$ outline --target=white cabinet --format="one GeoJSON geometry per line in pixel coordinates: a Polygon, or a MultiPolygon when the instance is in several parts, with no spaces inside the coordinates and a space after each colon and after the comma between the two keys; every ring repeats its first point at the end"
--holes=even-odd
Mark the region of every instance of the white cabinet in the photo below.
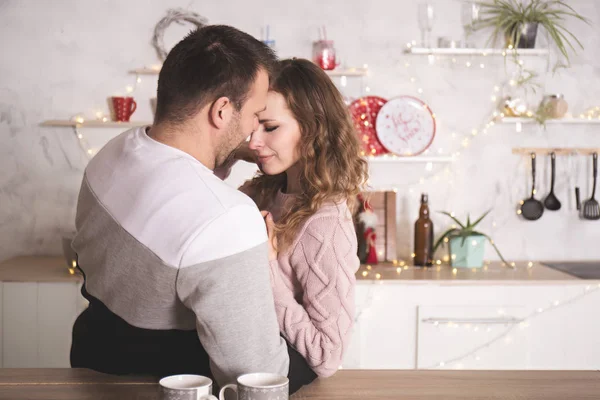
{"type": "Polygon", "coordinates": [[[526,307],[502,306],[477,306],[468,304],[463,306],[418,306],[417,364],[417,369],[505,369],[512,370],[527,369],[530,363],[530,330],[526,328],[526,307]]]}
{"type": "Polygon", "coordinates": [[[72,326],[76,318],[86,305],[80,293],[80,285],[77,281],[72,283],[58,282],[0,282],[0,339],[1,362],[0,367],[9,368],[19,368],[70,367],[69,356],[71,341],[72,326]]]}
{"type": "Polygon", "coordinates": [[[600,288],[597,283],[590,284],[582,281],[566,284],[495,284],[427,283],[413,282],[403,283],[384,281],[359,281],[357,286],[356,305],[358,319],[354,328],[353,337],[342,368],[380,369],[411,369],[415,368],[458,369],[567,369],[600,370],[600,288]]]}

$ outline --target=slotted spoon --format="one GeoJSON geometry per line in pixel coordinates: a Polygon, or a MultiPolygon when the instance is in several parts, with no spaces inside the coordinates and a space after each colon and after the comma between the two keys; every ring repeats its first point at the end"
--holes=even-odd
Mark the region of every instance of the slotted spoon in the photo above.
{"type": "Polygon", "coordinates": [[[593,186],[591,198],[586,201],[583,206],[583,218],[590,220],[596,220],[600,219],[600,205],[595,199],[595,195],[597,179],[597,162],[598,154],[594,152],[593,157],[593,186]]]}

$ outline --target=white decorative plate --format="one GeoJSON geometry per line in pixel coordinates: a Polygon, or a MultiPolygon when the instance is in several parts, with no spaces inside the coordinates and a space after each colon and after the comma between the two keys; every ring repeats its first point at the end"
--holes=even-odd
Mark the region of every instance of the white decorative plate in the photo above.
{"type": "Polygon", "coordinates": [[[431,144],[434,138],[436,130],[436,125],[433,113],[427,104],[416,98],[409,96],[402,96],[390,100],[384,104],[377,116],[376,125],[377,136],[382,145],[391,152],[399,156],[415,156],[425,151],[431,144]]]}

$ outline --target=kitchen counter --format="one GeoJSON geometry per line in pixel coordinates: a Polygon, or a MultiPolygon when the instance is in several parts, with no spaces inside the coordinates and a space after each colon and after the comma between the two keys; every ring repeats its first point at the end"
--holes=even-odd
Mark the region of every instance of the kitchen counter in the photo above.
{"type": "Polygon", "coordinates": [[[0,263],[0,282],[83,282],[83,276],[79,273],[71,274],[63,256],[19,256],[0,263]]]}
{"type": "MultiPolygon", "coordinates": [[[[413,371],[342,370],[330,378],[318,380],[293,395],[290,399],[339,400],[384,400],[401,399],[424,400],[517,399],[540,400],[574,400],[597,399],[600,392],[600,372],[593,371],[413,371]]],[[[130,399],[159,400],[159,388],[155,379],[111,376],[84,369],[0,369],[0,398],[15,400],[55,400],[130,399]]]]}
{"type": "MultiPolygon", "coordinates": [[[[492,262],[479,269],[458,268],[454,269],[447,265],[437,265],[426,268],[414,267],[398,263],[383,263],[376,265],[362,265],[356,275],[359,284],[380,281],[402,283],[407,283],[480,284],[500,284],[505,285],[530,283],[531,284],[591,284],[600,283],[600,280],[583,280],[563,272],[548,267],[539,262],[515,262],[516,268],[503,266],[501,262],[492,262]]],[[[80,273],[71,274],[62,256],[19,256],[0,263],[0,282],[82,282],[83,278],[80,273]]]]}
{"type": "Polygon", "coordinates": [[[408,266],[401,263],[383,263],[376,265],[362,265],[356,275],[359,284],[372,282],[403,283],[432,283],[469,285],[488,284],[492,285],[537,284],[598,284],[600,280],[584,280],[568,274],[548,267],[539,262],[522,262],[515,262],[516,267],[503,266],[502,262],[492,262],[487,264],[482,268],[453,268],[447,265],[437,265],[425,268],[408,266]]]}

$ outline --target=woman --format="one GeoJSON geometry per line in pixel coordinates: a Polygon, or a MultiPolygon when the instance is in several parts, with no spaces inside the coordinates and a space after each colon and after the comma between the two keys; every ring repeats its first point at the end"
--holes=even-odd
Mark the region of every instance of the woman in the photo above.
{"type": "Polygon", "coordinates": [[[259,114],[260,126],[246,145],[234,153],[237,160],[253,157],[262,172],[239,188],[254,200],[265,217],[270,240],[270,261],[272,284],[278,320],[282,334],[305,359],[314,372],[321,377],[332,376],[341,364],[344,352],[348,346],[354,318],[354,299],[355,273],[360,265],[357,255],[357,240],[352,218],[357,196],[367,180],[367,162],[359,156],[360,145],[341,95],[329,77],[317,66],[307,60],[292,59],[281,61],[277,72],[272,80],[265,111],[259,114]]]}

